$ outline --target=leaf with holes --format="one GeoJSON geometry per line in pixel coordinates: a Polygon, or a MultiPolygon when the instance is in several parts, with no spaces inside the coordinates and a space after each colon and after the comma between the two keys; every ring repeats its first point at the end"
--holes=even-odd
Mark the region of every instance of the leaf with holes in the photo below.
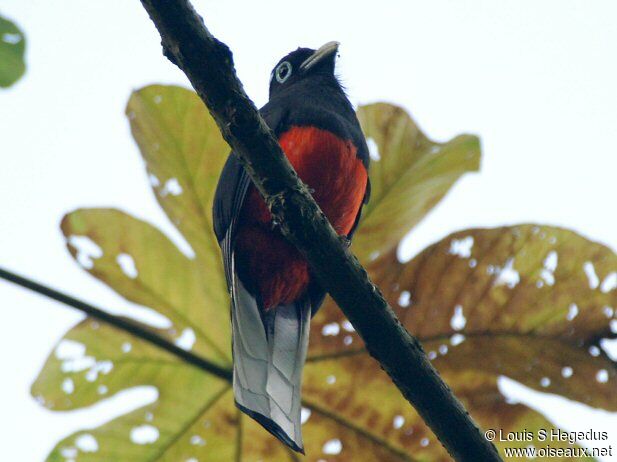
{"type": "MultiPolygon", "coordinates": [[[[407,329],[419,338],[439,371],[478,422],[486,428],[501,428],[509,432],[554,427],[542,415],[521,404],[508,403],[497,386],[510,378],[529,388],[562,396],[595,408],[617,411],[617,365],[600,349],[600,339],[616,336],[617,328],[613,307],[617,307],[617,256],[609,249],[564,229],[531,225],[490,229],[473,229],[456,233],[431,246],[407,263],[398,262],[395,250],[372,263],[369,271],[407,329]]],[[[416,456],[426,455],[428,460],[449,460],[437,443],[399,397],[389,380],[368,357],[358,337],[335,305],[330,300],[314,320],[308,371],[312,368],[336,379],[338,386],[330,389],[307,382],[304,395],[308,401],[318,396],[364,429],[383,428],[382,436],[398,449],[407,448],[416,456]],[[398,416],[400,424],[399,432],[391,429],[398,416]],[[425,453],[433,445],[437,452],[425,453]]],[[[555,441],[533,441],[537,448],[557,445],[555,441]]]]}
{"type": "Polygon", "coordinates": [[[104,282],[128,300],[151,308],[171,321],[169,328],[159,330],[160,334],[177,344],[185,344],[204,357],[221,365],[231,364],[230,337],[230,328],[225,307],[228,302],[225,286],[219,280],[219,267],[207,268],[200,258],[192,258],[183,254],[167,237],[150,224],[114,209],[80,209],[65,216],[61,224],[69,253],[91,274],[104,282]]]}
{"type": "Polygon", "coordinates": [[[24,58],[26,43],[25,37],[22,31],[12,22],[0,15],[0,87],[8,87],[12,85],[22,77],[26,69],[24,58]]]}

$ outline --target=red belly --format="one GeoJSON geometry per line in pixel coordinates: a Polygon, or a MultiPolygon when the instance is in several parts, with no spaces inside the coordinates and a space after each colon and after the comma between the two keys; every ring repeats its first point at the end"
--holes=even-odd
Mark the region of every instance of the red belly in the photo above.
{"type": "MultiPolygon", "coordinates": [[[[283,150],[301,179],[314,191],[313,196],[339,235],[347,235],[353,226],[364,196],[367,180],[367,170],[356,156],[356,149],[352,142],[343,140],[330,132],[312,127],[294,127],[282,135],[279,140],[283,150]]],[[[308,264],[294,246],[288,243],[279,232],[272,230],[271,215],[265,203],[254,186],[250,186],[240,217],[235,248],[238,272],[243,281],[252,280],[253,289],[259,293],[263,306],[267,309],[294,302],[304,295],[310,280],[308,264]]]]}

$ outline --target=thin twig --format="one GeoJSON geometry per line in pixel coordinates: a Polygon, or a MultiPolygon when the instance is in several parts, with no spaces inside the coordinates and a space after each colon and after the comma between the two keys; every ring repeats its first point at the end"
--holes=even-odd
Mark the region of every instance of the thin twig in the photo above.
{"type": "Polygon", "coordinates": [[[0,278],[33,291],[47,297],[77,309],[91,317],[109,324],[159,347],[186,362],[229,382],[231,382],[231,371],[179,347],[168,341],[148,328],[128,319],[113,315],[103,310],[85,302],[7,270],[0,267],[0,278]]]}

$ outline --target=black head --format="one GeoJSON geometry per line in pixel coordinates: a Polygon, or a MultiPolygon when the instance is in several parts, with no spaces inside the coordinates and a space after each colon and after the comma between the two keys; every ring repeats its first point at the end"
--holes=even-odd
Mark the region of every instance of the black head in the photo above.
{"type": "Polygon", "coordinates": [[[296,83],[311,78],[315,78],[325,83],[331,83],[339,86],[338,82],[334,74],[335,62],[339,44],[338,42],[328,42],[317,50],[306,48],[300,48],[290,53],[281,59],[274,68],[271,74],[269,91],[271,96],[292,86],[296,83]]]}

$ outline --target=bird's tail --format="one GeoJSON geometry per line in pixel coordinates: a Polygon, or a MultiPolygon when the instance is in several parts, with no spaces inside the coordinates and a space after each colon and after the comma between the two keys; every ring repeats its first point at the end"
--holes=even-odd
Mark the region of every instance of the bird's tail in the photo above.
{"type": "Polygon", "coordinates": [[[234,277],[232,289],[232,322],[234,366],[233,371],[233,386],[236,404],[244,412],[253,418],[276,437],[295,451],[304,453],[301,430],[301,381],[308,343],[311,307],[309,302],[279,306],[261,315],[256,301],[244,287],[238,277],[234,277]]]}

